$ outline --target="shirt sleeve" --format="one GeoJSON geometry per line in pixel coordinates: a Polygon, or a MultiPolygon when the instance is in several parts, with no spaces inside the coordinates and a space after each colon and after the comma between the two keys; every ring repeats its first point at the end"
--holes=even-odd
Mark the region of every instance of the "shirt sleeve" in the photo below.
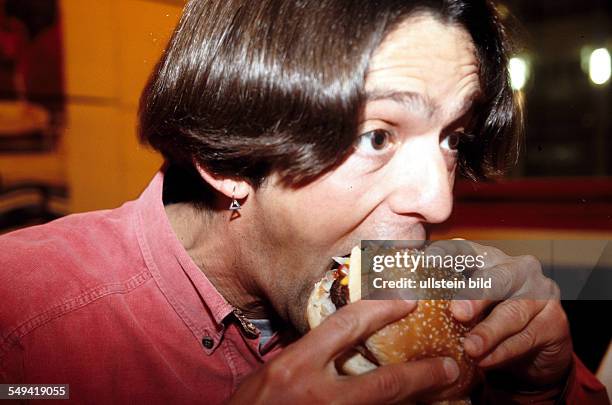
{"type": "Polygon", "coordinates": [[[576,355],[574,355],[574,366],[567,385],[562,404],[593,404],[597,405],[602,404],[608,405],[610,403],[605,386],[588,370],[576,355]]]}
{"type": "Polygon", "coordinates": [[[574,353],[571,369],[564,386],[544,392],[520,392],[512,391],[508,386],[501,388],[489,384],[485,384],[477,395],[475,404],[494,404],[507,405],[514,404],[549,405],[572,405],[576,404],[587,405],[609,405],[610,403],[605,387],[597,379],[586,367],[574,353]]]}

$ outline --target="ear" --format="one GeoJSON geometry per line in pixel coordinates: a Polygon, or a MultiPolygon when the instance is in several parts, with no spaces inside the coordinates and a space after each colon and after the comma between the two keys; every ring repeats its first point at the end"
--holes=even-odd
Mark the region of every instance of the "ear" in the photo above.
{"type": "Polygon", "coordinates": [[[233,179],[225,177],[219,177],[214,175],[198,163],[194,161],[194,164],[201,177],[210,185],[219,192],[230,198],[234,198],[240,200],[246,198],[252,190],[252,186],[246,181],[233,179]]]}

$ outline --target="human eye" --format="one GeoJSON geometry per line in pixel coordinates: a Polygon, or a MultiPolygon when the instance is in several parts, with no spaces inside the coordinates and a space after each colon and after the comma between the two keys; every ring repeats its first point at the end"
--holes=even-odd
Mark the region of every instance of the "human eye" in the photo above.
{"type": "Polygon", "coordinates": [[[395,141],[393,135],[390,131],[380,128],[368,131],[360,135],[357,140],[355,145],[358,152],[367,155],[379,155],[387,153],[393,148],[395,141]]]}
{"type": "Polygon", "coordinates": [[[472,142],[476,136],[465,132],[461,130],[452,132],[445,135],[440,142],[440,147],[444,150],[451,153],[456,153],[459,149],[462,144],[466,144],[472,142]]]}
{"type": "Polygon", "coordinates": [[[461,142],[461,139],[464,134],[458,131],[455,131],[444,136],[440,143],[440,147],[446,151],[455,152],[457,151],[461,142]]]}

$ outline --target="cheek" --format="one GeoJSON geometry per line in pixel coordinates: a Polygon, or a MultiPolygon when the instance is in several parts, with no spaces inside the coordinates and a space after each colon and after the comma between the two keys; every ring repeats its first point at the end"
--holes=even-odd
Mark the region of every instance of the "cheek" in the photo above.
{"type": "Polygon", "coordinates": [[[295,207],[291,210],[295,216],[299,216],[303,231],[313,234],[324,243],[334,242],[352,231],[361,224],[371,211],[374,205],[373,198],[375,194],[374,188],[371,183],[375,176],[361,173],[351,163],[350,158],[343,167],[338,168],[334,173],[311,187],[307,187],[298,191],[292,200],[295,207]]]}
{"type": "Polygon", "coordinates": [[[353,201],[352,194],[345,189],[340,189],[336,187],[331,187],[331,183],[310,192],[302,198],[296,198],[293,203],[292,211],[292,215],[299,224],[300,233],[308,237],[319,240],[323,243],[334,241],[352,227],[353,218],[350,212],[353,201]]]}
{"type": "Polygon", "coordinates": [[[258,203],[261,212],[258,218],[259,229],[265,229],[267,241],[282,249],[300,250],[304,249],[311,250],[324,248],[335,236],[334,228],[330,224],[339,213],[333,211],[338,208],[333,199],[328,196],[326,190],[319,187],[306,186],[297,190],[276,190],[271,193],[267,193],[258,203]]]}

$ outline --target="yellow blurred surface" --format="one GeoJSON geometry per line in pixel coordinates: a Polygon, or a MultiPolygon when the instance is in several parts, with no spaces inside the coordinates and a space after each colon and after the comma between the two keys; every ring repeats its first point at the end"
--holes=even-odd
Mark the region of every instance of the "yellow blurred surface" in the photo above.
{"type": "Polygon", "coordinates": [[[138,144],[136,136],[136,115],[139,96],[152,69],[159,58],[180,15],[183,1],[110,0],[90,2],[75,0],[63,0],[61,4],[65,42],[66,87],[68,92],[68,122],[65,139],[68,156],[66,160],[70,197],[70,211],[75,212],[112,207],[137,196],[161,164],[161,158],[138,144]]]}
{"type": "Polygon", "coordinates": [[[78,212],[115,207],[127,200],[137,197],[163,161],[158,155],[139,145],[136,136],[136,119],[138,100],[143,87],[180,16],[184,2],[180,0],[99,0],[93,1],[59,0],[63,38],[66,104],[66,124],[60,139],[60,147],[54,152],[19,154],[0,154],[0,171],[3,182],[8,184],[23,181],[42,181],[54,184],[65,184],[69,192],[69,212],[78,212]]]}

